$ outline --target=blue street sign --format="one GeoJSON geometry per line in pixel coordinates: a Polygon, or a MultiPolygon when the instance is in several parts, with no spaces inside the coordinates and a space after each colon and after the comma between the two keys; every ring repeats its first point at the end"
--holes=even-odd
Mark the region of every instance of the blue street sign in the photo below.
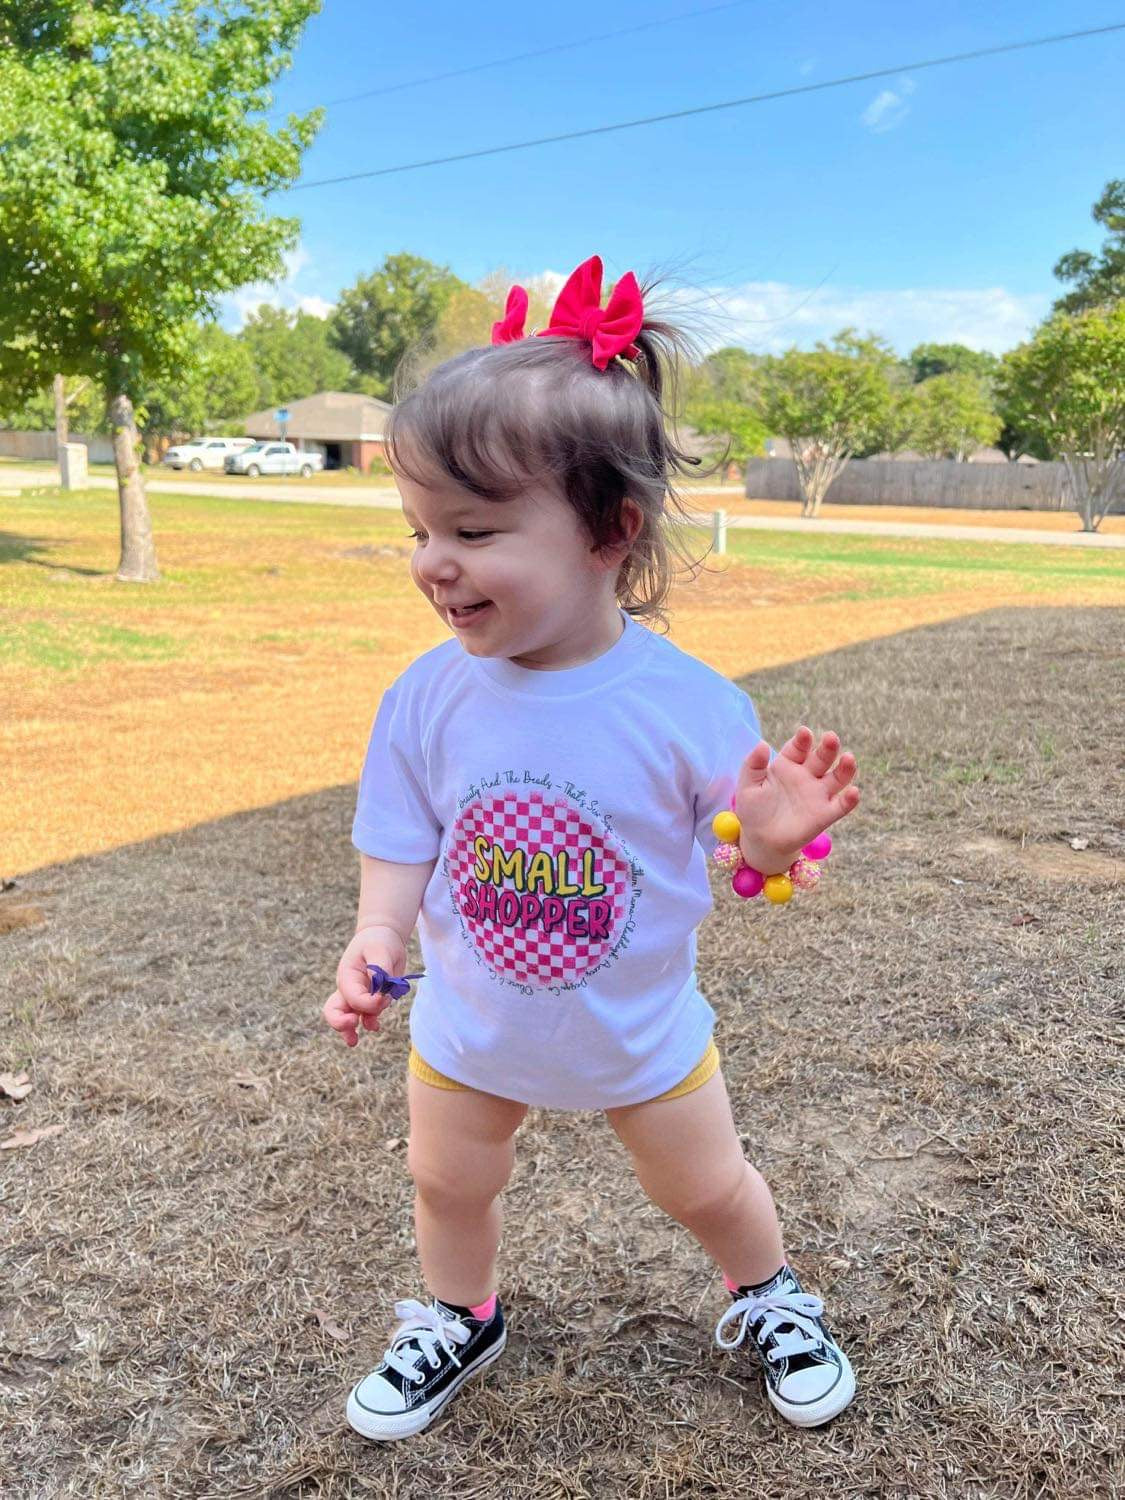
{"type": "Polygon", "coordinates": [[[275,412],[275,420],[279,423],[285,423],[289,420],[290,414],[288,408],[278,408],[275,412]]]}

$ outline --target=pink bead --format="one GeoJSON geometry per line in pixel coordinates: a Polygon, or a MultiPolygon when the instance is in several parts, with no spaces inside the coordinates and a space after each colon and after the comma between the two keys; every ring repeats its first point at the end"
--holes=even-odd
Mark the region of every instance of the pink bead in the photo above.
{"type": "Polygon", "coordinates": [[[796,890],[805,891],[812,890],[820,880],[821,872],[818,863],[808,861],[804,856],[800,856],[791,867],[789,871],[790,880],[796,890]]]}
{"type": "Polygon", "coordinates": [[[762,873],[745,864],[734,875],[732,881],[732,888],[737,895],[745,899],[756,897],[761,893],[764,883],[764,877],[762,873]]]}
{"type": "Polygon", "coordinates": [[[715,848],[713,856],[716,863],[733,871],[741,867],[744,862],[739,845],[724,843],[719,843],[715,848]]]}
{"type": "Polygon", "coordinates": [[[822,832],[802,849],[802,853],[810,860],[819,861],[827,858],[832,848],[832,840],[827,832],[822,832]]]}
{"type": "Polygon", "coordinates": [[[732,794],[730,801],[730,811],[736,811],[736,795],[732,794]]]}

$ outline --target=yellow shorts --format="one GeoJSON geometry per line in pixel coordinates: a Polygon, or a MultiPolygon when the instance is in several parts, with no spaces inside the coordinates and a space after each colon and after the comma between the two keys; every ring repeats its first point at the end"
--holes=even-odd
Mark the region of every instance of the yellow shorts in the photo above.
{"type": "MultiPolygon", "coordinates": [[[[669,1100],[693,1091],[710,1079],[720,1066],[720,1055],[712,1038],[701,1060],[678,1084],[648,1102],[669,1100]]],[[[409,1071],[423,1082],[439,1088],[450,1090],[464,1090],[466,1086],[442,1074],[429,1066],[412,1045],[409,1058],[409,1071]]]]}

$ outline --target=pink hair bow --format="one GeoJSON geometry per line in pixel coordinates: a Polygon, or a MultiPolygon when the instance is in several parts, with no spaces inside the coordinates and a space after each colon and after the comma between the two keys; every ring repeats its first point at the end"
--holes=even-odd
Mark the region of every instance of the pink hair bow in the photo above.
{"type": "MultiPolygon", "coordinates": [[[[570,337],[591,343],[593,364],[602,371],[617,354],[634,360],[640,352],[633,341],[643,327],[644,313],[640,289],[633,272],[626,272],[617,283],[606,309],[601,309],[602,261],[596,254],[578,267],[563,286],[553,307],[548,327],[537,332],[539,337],[570,337]]],[[[510,342],[523,337],[528,301],[527,292],[516,285],[509,293],[504,319],[493,325],[492,344],[510,342]]]]}
{"type": "Polygon", "coordinates": [[[520,340],[524,337],[524,329],[528,308],[528,294],[522,286],[514,285],[509,292],[503,319],[493,323],[491,341],[493,345],[520,340]]]}

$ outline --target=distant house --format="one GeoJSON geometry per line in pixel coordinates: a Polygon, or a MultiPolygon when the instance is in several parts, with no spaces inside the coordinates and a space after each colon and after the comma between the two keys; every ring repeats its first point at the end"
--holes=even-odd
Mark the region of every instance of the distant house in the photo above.
{"type": "Polygon", "coordinates": [[[384,431],[391,405],[376,398],[357,393],[325,392],[287,403],[288,419],[284,424],[278,422],[275,407],[253,414],[244,420],[244,430],[247,435],[259,439],[288,439],[303,451],[311,450],[323,453],[326,469],[354,468],[365,473],[374,459],[385,458],[384,431]]]}

